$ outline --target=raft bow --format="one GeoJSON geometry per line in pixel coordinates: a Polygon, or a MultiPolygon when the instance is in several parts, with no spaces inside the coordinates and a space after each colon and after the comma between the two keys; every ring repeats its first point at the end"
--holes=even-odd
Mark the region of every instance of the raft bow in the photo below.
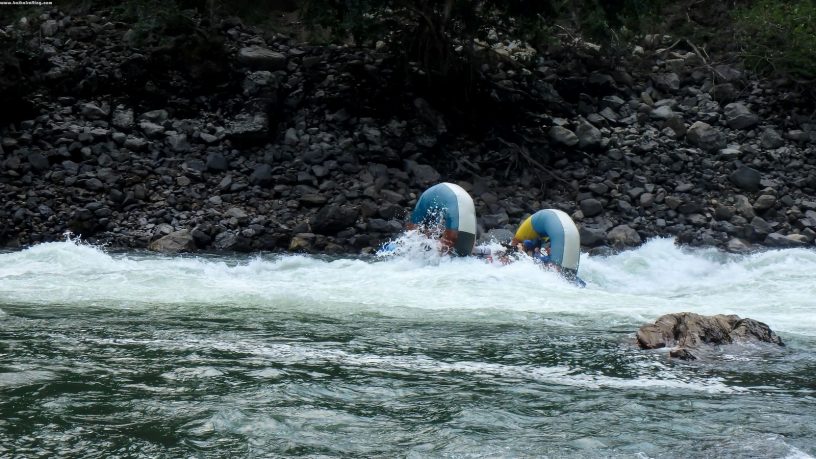
{"type": "Polygon", "coordinates": [[[454,254],[460,256],[471,256],[476,237],[476,217],[475,208],[472,198],[463,188],[456,184],[444,182],[431,187],[421,194],[411,215],[411,223],[408,228],[413,228],[437,224],[444,228],[440,239],[443,245],[454,254]]]}
{"type": "Polygon", "coordinates": [[[545,209],[537,212],[522,222],[515,234],[512,242],[514,246],[524,240],[542,240],[549,236],[550,251],[549,255],[551,262],[560,267],[562,274],[570,280],[577,279],[577,274],[580,257],[580,235],[574,222],[565,212],[555,209],[545,209]]]}

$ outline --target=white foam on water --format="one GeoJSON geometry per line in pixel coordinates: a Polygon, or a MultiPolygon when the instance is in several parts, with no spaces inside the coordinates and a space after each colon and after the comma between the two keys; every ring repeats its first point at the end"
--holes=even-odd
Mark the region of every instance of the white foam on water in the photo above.
{"type": "Polygon", "coordinates": [[[609,257],[582,256],[579,274],[589,285],[582,290],[525,259],[505,266],[477,259],[442,257],[420,237],[414,237],[389,255],[369,260],[350,258],[331,260],[302,255],[228,257],[168,256],[149,254],[114,254],[74,241],[45,243],[20,251],[0,254],[0,304],[88,305],[98,307],[138,307],[142,305],[207,305],[327,311],[336,313],[369,310],[386,315],[426,317],[428,309],[447,318],[470,317],[475,313],[494,320],[515,320],[519,312],[554,316],[577,315],[624,323],[650,321],[664,313],[687,311],[705,314],[732,313],[764,321],[775,330],[816,337],[816,251],[809,249],[774,250],[743,256],[725,254],[712,249],[692,250],[678,247],[669,239],[654,239],[639,248],[609,257]]]}

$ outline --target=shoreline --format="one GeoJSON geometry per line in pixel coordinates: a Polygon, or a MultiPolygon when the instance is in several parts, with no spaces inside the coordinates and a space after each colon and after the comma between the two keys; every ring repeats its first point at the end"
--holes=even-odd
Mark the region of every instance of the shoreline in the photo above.
{"type": "Polygon", "coordinates": [[[437,182],[448,181],[461,185],[475,199],[480,235],[497,228],[514,230],[525,216],[548,207],[566,211],[580,227],[583,250],[615,250],[638,246],[649,237],[673,237],[682,244],[744,252],[759,247],[814,247],[816,236],[816,123],[803,107],[789,106],[796,95],[791,88],[759,79],[735,65],[708,65],[692,52],[652,45],[647,72],[640,57],[625,68],[611,68],[572,56],[540,56],[521,71],[517,63],[499,61],[481,71],[484,82],[513,90],[496,93],[494,105],[474,106],[475,113],[495,123],[482,133],[445,107],[438,95],[421,88],[385,53],[374,49],[307,45],[280,35],[269,36],[237,23],[223,28],[222,71],[200,81],[165,61],[158,49],[140,48],[128,42],[128,26],[98,15],[69,17],[53,9],[25,26],[6,26],[3,32],[43,59],[28,69],[30,116],[0,124],[0,246],[11,247],[58,239],[69,230],[92,242],[139,250],[170,234],[178,236],[177,251],[352,253],[372,250],[404,228],[404,215],[412,210],[418,194],[437,182]],[[512,120],[504,114],[519,111],[512,120]]]}

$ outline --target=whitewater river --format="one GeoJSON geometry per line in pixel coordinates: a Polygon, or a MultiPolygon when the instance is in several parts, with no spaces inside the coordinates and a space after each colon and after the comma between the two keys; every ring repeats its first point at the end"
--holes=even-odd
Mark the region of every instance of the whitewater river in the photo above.
{"type": "Polygon", "coordinates": [[[414,252],[386,259],[327,259],[305,256],[165,256],[143,253],[115,253],[69,241],[39,245],[20,251],[0,253],[0,457],[386,457],[619,457],[623,458],[712,457],[807,458],[816,454],[816,250],[792,249],[742,256],[677,248],[670,240],[655,240],[638,249],[609,257],[582,257],[580,273],[588,288],[577,288],[525,261],[507,266],[489,265],[474,259],[440,259],[414,252]],[[634,331],[662,314],[681,311],[736,314],[766,322],[788,345],[782,349],[771,345],[727,346],[715,350],[709,359],[687,362],[669,358],[667,350],[641,351],[635,346],[634,331]]]}

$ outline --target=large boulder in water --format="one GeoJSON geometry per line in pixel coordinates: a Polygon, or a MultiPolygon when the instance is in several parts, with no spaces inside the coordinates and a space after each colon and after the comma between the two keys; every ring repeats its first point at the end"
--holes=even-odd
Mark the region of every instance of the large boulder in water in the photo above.
{"type": "Polygon", "coordinates": [[[720,345],[744,342],[765,342],[784,346],[782,340],[764,323],[748,318],[743,319],[736,315],[723,315],[705,316],[693,313],[677,313],[661,316],[655,323],[641,326],[637,333],[637,340],[640,347],[644,349],[654,349],[675,346],[670,355],[685,359],[696,359],[689,349],[696,349],[706,345],[720,345]]]}
{"type": "Polygon", "coordinates": [[[191,231],[186,229],[173,232],[162,237],[150,243],[147,249],[154,251],[168,253],[188,252],[196,250],[195,240],[194,239],[191,231]]]}

